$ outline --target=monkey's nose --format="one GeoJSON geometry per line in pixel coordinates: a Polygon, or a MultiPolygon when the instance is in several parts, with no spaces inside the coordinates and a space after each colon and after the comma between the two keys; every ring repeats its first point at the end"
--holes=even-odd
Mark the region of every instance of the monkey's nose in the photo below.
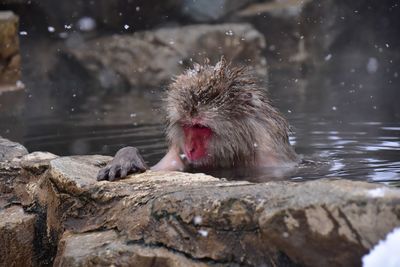
{"type": "Polygon", "coordinates": [[[195,144],[190,144],[192,145],[187,145],[185,149],[185,153],[188,159],[192,160],[196,160],[197,158],[198,150],[195,144]]]}
{"type": "Polygon", "coordinates": [[[187,149],[187,155],[189,159],[193,159],[194,157],[195,151],[196,151],[195,147],[189,147],[191,148],[187,149]]]}

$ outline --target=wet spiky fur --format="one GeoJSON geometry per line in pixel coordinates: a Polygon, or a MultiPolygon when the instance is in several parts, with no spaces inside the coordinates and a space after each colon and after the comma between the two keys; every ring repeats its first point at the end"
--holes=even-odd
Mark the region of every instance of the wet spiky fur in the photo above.
{"type": "Polygon", "coordinates": [[[181,75],[177,76],[173,83],[169,86],[165,103],[167,115],[167,135],[170,145],[176,145],[183,148],[184,133],[183,135],[182,125],[200,124],[209,128],[214,132],[209,147],[209,157],[194,164],[198,166],[226,167],[243,166],[252,166],[257,164],[257,151],[273,156],[283,163],[292,163],[297,161],[297,156],[290,145],[288,138],[289,127],[287,122],[277,110],[272,106],[264,90],[253,76],[244,67],[233,67],[223,59],[214,66],[207,64],[202,65],[195,64],[194,68],[186,71],[181,75]]]}

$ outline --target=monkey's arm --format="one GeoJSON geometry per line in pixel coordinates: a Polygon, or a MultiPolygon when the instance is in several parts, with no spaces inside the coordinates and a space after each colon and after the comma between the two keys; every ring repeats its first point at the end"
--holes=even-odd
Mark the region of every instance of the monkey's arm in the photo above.
{"type": "Polygon", "coordinates": [[[171,147],[167,153],[157,164],[152,167],[151,166],[151,170],[158,171],[164,170],[165,171],[184,171],[185,169],[185,165],[183,161],[181,159],[179,155],[179,149],[175,147],[171,147]]]}
{"type": "Polygon", "coordinates": [[[113,181],[117,178],[122,178],[126,176],[130,173],[143,172],[148,168],[138,151],[135,147],[126,147],[119,150],[116,154],[112,161],[111,161],[103,168],[99,172],[97,176],[97,181],[106,180],[113,181]]]}

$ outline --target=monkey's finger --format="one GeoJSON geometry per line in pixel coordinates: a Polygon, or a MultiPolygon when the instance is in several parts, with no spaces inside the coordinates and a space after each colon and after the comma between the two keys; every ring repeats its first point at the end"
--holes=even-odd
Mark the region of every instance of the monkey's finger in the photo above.
{"type": "Polygon", "coordinates": [[[145,171],[147,168],[147,167],[140,155],[137,155],[137,158],[135,158],[134,165],[135,168],[141,171],[145,171]]]}
{"type": "Polygon", "coordinates": [[[109,181],[113,181],[117,178],[118,170],[119,172],[119,167],[118,165],[115,165],[111,166],[111,167],[109,171],[108,177],[109,181]]]}
{"type": "Polygon", "coordinates": [[[128,173],[128,169],[124,168],[122,168],[120,172],[120,178],[122,178],[126,177],[128,173]]]}
{"type": "Polygon", "coordinates": [[[128,163],[124,163],[121,167],[120,176],[122,178],[126,177],[128,173],[131,169],[131,165],[128,161],[128,163]]]}
{"type": "Polygon", "coordinates": [[[105,167],[101,169],[100,170],[97,175],[97,181],[107,180],[106,179],[107,177],[109,172],[109,168],[107,167],[105,167]]]}

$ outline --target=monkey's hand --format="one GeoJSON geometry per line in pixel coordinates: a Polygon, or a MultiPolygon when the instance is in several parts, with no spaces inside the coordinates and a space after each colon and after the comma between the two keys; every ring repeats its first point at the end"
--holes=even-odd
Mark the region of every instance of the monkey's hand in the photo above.
{"type": "Polygon", "coordinates": [[[148,168],[138,151],[135,147],[126,147],[119,150],[116,154],[113,160],[108,163],[105,167],[100,170],[97,176],[97,181],[106,180],[113,181],[119,178],[124,178],[130,173],[144,172],[148,168]]]}

